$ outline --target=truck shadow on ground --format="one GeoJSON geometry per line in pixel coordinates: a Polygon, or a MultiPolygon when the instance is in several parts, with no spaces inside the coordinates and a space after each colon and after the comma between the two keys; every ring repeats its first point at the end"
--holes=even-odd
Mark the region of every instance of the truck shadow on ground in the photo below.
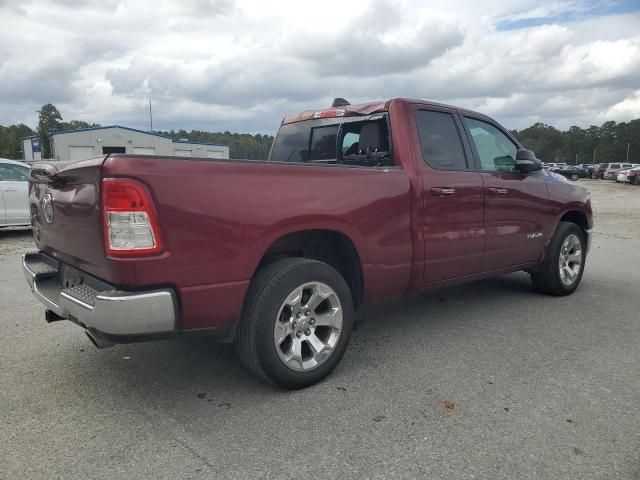
{"type": "MultiPolygon", "coordinates": [[[[225,398],[242,394],[244,398],[251,397],[258,403],[268,397],[283,395],[284,391],[265,384],[255,378],[241,365],[232,345],[219,344],[205,337],[185,337],[173,340],[133,345],[118,345],[110,349],[96,350],[88,343],[82,352],[67,351],[64,361],[74,364],[73,372],[87,379],[78,378],[74,383],[86,386],[99,382],[101,394],[111,391],[135,391],[138,399],[145,398],[150,403],[162,396],[179,408],[178,392],[184,392],[188,395],[202,395],[211,397],[224,392],[225,398]],[[90,361],[101,365],[99,372],[85,364],[88,356],[95,357],[90,361]]],[[[433,291],[410,298],[405,298],[363,308],[357,315],[357,324],[347,353],[336,373],[314,388],[320,388],[328,382],[355,381],[349,378],[366,373],[371,358],[380,347],[380,337],[384,338],[386,349],[400,348],[408,335],[423,344],[435,341],[433,335],[470,335],[464,330],[470,323],[491,322],[488,312],[502,304],[509,303],[516,305],[525,297],[528,302],[538,297],[542,303],[546,298],[532,291],[528,277],[524,273],[507,276],[433,291]]],[[[376,363],[395,362],[382,356],[376,359],[376,363]]]]}

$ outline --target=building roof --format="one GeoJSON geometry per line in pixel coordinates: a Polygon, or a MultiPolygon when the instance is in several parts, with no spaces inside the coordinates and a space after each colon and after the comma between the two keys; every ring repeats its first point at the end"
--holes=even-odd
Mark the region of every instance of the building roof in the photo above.
{"type": "Polygon", "coordinates": [[[81,132],[98,130],[111,129],[117,128],[135,132],[150,135],[156,136],[164,138],[171,139],[172,138],[168,136],[152,132],[145,131],[123,126],[117,125],[109,125],[107,126],[93,127],[71,130],[64,130],[49,132],[49,136],[52,136],[62,134],[76,133],[81,132]]]}
{"type": "MultiPolygon", "coordinates": [[[[82,132],[89,131],[109,129],[119,128],[120,129],[131,131],[143,134],[155,136],[168,139],[172,141],[173,143],[207,145],[229,147],[225,144],[208,143],[204,142],[182,142],[175,140],[170,136],[152,132],[145,131],[128,127],[117,125],[109,125],[107,126],[93,127],[80,129],[70,130],[63,130],[51,132],[50,131],[49,136],[82,132]]],[[[29,136],[24,138],[30,138],[29,136]]]]}

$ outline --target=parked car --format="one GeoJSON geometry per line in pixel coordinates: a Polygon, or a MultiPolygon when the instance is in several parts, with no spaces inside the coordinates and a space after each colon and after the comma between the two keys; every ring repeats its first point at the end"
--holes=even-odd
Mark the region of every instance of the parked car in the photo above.
{"type": "Polygon", "coordinates": [[[564,163],[546,163],[542,165],[544,169],[552,171],[556,171],[556,170],[565,168],[568,166],[564,163]]]}
{"type": "Polygon", "coordinates": [[[603,173],[602,178],[606,180],[616,180],[619,170],[633,168],[635,165],[627,163],[610,163],[603,173]]]}
{"type": "Polygon", "coordinates": [[[8,159],[0,158],[0,227],[13,226],[25,226],[30,224],[30,219],[28,199],[28,181],[29,165],[24,163],[8,159]]]}
{"type": "Polygon", "coordinates": [[[577,181],[580,178],[584,178],[588,177],[588,173],[586,169],[581,168],[577,166],[567,166],[563,167],[557,167],[551,170],[553,172],[568,178],[573,181],[577,181]]]}
{"type": "Polygon", "coordinates": [[[234,343],[244,364],[262,379],[287,388],[301,388],[321,380],[338,364],[349,342],[356,310],[366,303],[522,270],[529,272],[535,289],[551,295],[569,295],[578,287],[583,273],[593,222],[589,191],[541,170],[541,162],[498,123],[483,114],[427,101],[393,100],[303,112],[283,119],[267,161],[191,159],[113,154],[76,163],[38,164],[32,168],[30,190],[34,237],[38,252],[23,256],[23,270],[36,298],[45,305],[47,321],[69,319],[83,328],[97,347],[175,336],[184,332],[205,333],[234,343]]]}
{"type": "Polygon", "coordinates": [[[597,164],[593,173],[594,175],[590,178],[595,178],[602,179],[605,171],[608,168],[610,164],[608,163],[599,163],[601,164],[597,164]]]}
{"type": "Polygon", "coordinates": [[[555,172],[556,171],[565,169],[569,166],[565,163],[554,163],[550,170],[555,172]]]}
{"type": "Polygon", "coordinates": [[[626,175],[626,182],[628,182],[635,185],[640,185],[640,167],[636,167],[629,170],[626,175]]]}
{"type": "Polygon", "coordinates": [[[621,183],[626,183],[629,181],[627,177],[628,177],[629,172],[633,169],[630,168],[626,168],[628,169],[624,169],[618,170],[616,178],[616,182],[621,183]]]}
{"type": "Polygon", "coordinates": [[[587,176],[587,177],[592,178],[596,178],[596,174],[595,173],[597,166],[598,165],[590,164],[578,164],[577,167],[586,170],[587,176]]]}

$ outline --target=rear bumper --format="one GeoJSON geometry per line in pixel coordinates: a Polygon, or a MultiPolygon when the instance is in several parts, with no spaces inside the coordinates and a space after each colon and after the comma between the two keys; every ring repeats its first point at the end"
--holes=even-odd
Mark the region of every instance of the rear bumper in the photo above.
{"type": "Polygon", "coordinates": [[[133,292],[119,290],[101,280],[79,271],[45,254],[39,252],[24,254],[23,259],[23,269],[26,280],[37,299],[59,318],[71,320],[86,329],[93,339],[98,338],[107,343],[129,343],[172,334],[176,332],[178,327],[178,312],[176,294],[171,288],[133,292]]]}

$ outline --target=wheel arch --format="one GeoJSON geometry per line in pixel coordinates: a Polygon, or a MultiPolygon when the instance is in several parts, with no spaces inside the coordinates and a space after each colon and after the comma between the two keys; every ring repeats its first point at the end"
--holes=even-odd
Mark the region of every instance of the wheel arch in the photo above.
{"type": "Polygon", "coordinates": [[[313,259],[326,263],[338,271],[344,278],[351,291],[354,306],[356,310],[362,304],[364,296],[364,279],[363,275],[361,257],[352,239],[345,233],[336,229],[318,228],[310,228],[301,230],[292,231],[282,234],[271,242],[262,255],[253,274],[252,278],[262,269],[276,260],[288,257],[297,257],[313,259]]]}
{"type": "Polygon", "coordinates": [[[564,222],[562,221],[573,223],[580,227],[583,232],[589,231],[590,227],[588,217],[584,211],[573,209],[566,212],[562,214],[558,220],[556,225],[556,229],[560,222],[564,222]]]}

